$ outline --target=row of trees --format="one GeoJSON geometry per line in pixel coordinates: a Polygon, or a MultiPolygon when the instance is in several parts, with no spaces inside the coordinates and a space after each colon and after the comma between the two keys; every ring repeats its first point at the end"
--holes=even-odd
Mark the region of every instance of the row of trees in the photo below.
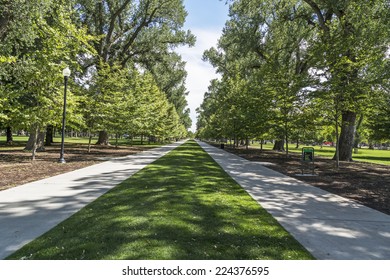
{"type": "Polygon", "coordinates": [[[178,45],[194,45],[195,37],[188,31],[182,30],[186,15],[182,0],[101,0],[0,0],[0,123],[2,128],[28,129],[35,148],[39,134],[47,128],[60,127],[62,113],[63,83],[62,70],[67,66],[72,70],[68,90],[67,127],[81,131],[99,132],[99,144],[108,144],[108,135],[113,133],[152,136],[162,138],[184,138],[191,123],[187,107],[185,81],[186,75],[185,64],[174,50],[178,45]]]}
{"type": "Polygon", "coordinates": [[[222,75],[221,79],[212,81],[198,112],[197,137],[208,138],[238,138],[277,139],[277,150],[285,147],[288,155],[288,144],[292,141],[332,141],[337,138],[337,151],[335,157],[345,161],[352,160],[352,149],[364,136],[372,141],[390,140],[390,2],[383,0],[364,1],[330,0],[321,1],[309,0],[231,0],[230,18],[227,22],[217,48],[208,49],[203,55],[222,75]]]}

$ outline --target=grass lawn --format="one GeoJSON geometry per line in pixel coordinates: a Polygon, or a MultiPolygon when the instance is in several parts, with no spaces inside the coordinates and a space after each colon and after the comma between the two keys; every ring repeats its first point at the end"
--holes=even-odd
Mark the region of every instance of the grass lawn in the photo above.
{"type": "MultiPolygon", "coordinates": [[[[6,136],[0,136],[0,151],[2,148],[11,149],[17,149],[21,147],[24,147],[28,140],[28,136],[13,136],[13,146],[6,146],[6,136]]],[[[83,145],[87,145],[89,141],[89,137],[65,137],[65,145],[78,144],[83,145]]],[[[118,145],[123,146],[137,145],[141,145],[141,138],[136,138],[132,140],[125,138],[119,138],[118,141],[118,145]]],[[[149,144],[146,137],[143,142],[143,146],[148,146],[146,147],[152,148],[161,146],[161,143],[153,143],[149,144]]],[[[54,137],[54,143],[61,144],[61,137],[54,137]]],[[[92,138],[92,144],[95,144],[99,138],[95,137],[97,138],[92,138]]],[[[110,143],[115,146],[116,140],[111,138],[110,143]]]]}
{"type": "MultiPolygon", "coordinates": [[[[366,162],[371,163],[377,164],[390,165],[390,150],[371,150],[367,148],[359,149],[357,154],[353,153],[352,156],[354,161],[366,162]]],[[[323,146],[323,149],[319,146],[309,146],[307,147],[313,147],[315,150],[315,156],[320,156],[328,158],[333,158],[335,151],[335,147],[323,146]]],[[[303,145],[302,145],[297,149],[295,148],[296,144],[289,144],[289,152],[297,153],[301,154],[303,145]]],[[[272,150],[273,144],[268,143],[262,146],[264,150],[272,150]]],[[[255,148],[259,149],[261,145],[257,143],[250,146],[251,148],[255,148]]]]}
{"type": "MultiPolygon", "coordinates": [[[[353,153],[352,156],[354,161],[358,161],[379,164],[390,165],[390,150],[371,150],[367,148],[359,149],[357,154],[353,153]]],[[[333,158],[335,151],[335,147],[328,147],[324,146],[321,150],[321,146],[314,146],[315,151],[315,155],[329,158],[333,158]]],[[[303,148],[295,149],[295,145],[294,148],[290,148],[290,151],[300,153],[301,153],[303,148]]]]}
{"type": "Polygon", "coordinates": [[[7,259],[166,259],[312,259],[313,257],[236,183],[193,141],[189,141],[139,172],[42,236],[27,245],[12,255],[7,259]]]}

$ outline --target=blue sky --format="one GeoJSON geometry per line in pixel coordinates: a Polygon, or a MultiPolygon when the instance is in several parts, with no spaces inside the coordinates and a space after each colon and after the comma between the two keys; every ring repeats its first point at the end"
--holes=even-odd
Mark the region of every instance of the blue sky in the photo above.
{"type": "Polygon", "coordinates": [[[225,4],[225,0],[184,0],[184,4],[188,14],[184,29],[189,29],[198,38],[195,46],[191,48],[185,47],[178,48],[177,52],[182,55],[183,60],[186,61],[186,68],[188,75],[186,82],[186,86],[189,93],[187,99],[191,113],[191,118],[193,123],[192,130],[195,131],[196,127],[196,108],[199,107],[203,99],[204,94],[207,90],[210,80],[218,77],[215,71],[209,63],[202,61],[202,56],[204,51],[216,45],[218,40],[222,33],[222,30],[228,18],[228,5],[225,4]]]}
{"type": "Polygon", "coordinates": [[[193,26],[199,28],[204,28],[206,29],[211,27],[222,28],[227,18],[228,10],[228,5],[225,4],[225,0],[183,0],[187,11],[189,13],[186,22],[187,27],[193,26]]]}

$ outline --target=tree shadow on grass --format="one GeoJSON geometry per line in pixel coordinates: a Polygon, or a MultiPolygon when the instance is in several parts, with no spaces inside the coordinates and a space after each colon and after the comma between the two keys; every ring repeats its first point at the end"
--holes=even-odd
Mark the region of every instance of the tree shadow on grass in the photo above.
{"type": "Polygon", "coordinates": [[[275,171],[212,147],[203,145],[209,154],[213,155],[214,159],[249,193],[290,232],[318,258],[325,259],[388,259],[390,255],[389,239],[390,227],[390,221],[389,216],[370,209],[353,201],[345,199],[282,174],[275,171]]]}
{"type": "Polygon", "coordinates": [[[196,143],[190,142],[184,146],[177,148],[173,154],[160,159],[93,202],[76,214],[10,257],[14,259],[26,258],[33,259],[289,259],[312,258],[274,219],[261,208],[212,161],[208,155],[200,151],[196,143]]]}

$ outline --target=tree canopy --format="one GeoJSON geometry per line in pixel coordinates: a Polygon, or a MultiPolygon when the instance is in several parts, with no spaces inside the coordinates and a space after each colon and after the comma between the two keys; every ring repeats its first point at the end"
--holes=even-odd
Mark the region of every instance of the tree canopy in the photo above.
{"type": "Polygon", "coordinates": [[[59,128],[62,114],[63,83],[62,70],[67,66],[73,71],[69,80],[67,124],[73,129],[87,130],[93,133],[102,130],[112,133],[139,135],[167,138],[179,138],[184,136],[191,123],[187,107],[185,82],[186,74],[181,57],[175,52],[175,48],[182,45],[193,45],[196,39],[190,32],[182,29],[187,14],[181,0],[168,0],[164,1],[150,0],[133,1],[129,0],[108,0],[104,1],[82,0],[34,0],[30,1],[20,0],[11,1],[1,0],[0,8],[0,126],[29,130],[33,136],[44,130],[48,124],[59,128]]]}
{"type": "MultiPolygon", "coordinates": [[[[235,131],[242,138],[265,135],[269,138],[284,141],[288,152],[288,144],[291,140],[318,141],[321,133],[327,126],[340,127],[341,132],[337,140],[340,160],[351,160],[354,140],[360,116],[369,117],[379,116],[387,105],[385,96],[389,95],[389,80],[390,26],[388,25],[390,13],[388,1],[354,1],[242,0],[230,1],[230,17],[219,40],[218,47],[205,51],[204,56],[222,75],[217,92],[207,93],[204,101],[199,110],[198,131],[199,135],[211,135],[225,137],[233,137],[232,132],[225,131],[221,135],[217,135],[223,125],[211,122],[215,119],[223,119],[226,112],[233,112],[234,118],[240,121],[240,129],[235,131]],[[376,104],[383,104],[374,110],[370,109],[376,104]],[[225,106],[224,113],[217,109],[225,106]],[[230,102],[225,101],[231,95],[230,102]],[[308,133],[308,128],[315,133],[308,133]],[[212,96],[220,96],[217,100],[212,96]]],[[[371,121],[375,123],[385,122],[384,118],[371,121]]],[[[389,134],[381,139],[390,139],[389,134]]],[[[375,137],[372,133],[368,137],[375,137]]]]}

